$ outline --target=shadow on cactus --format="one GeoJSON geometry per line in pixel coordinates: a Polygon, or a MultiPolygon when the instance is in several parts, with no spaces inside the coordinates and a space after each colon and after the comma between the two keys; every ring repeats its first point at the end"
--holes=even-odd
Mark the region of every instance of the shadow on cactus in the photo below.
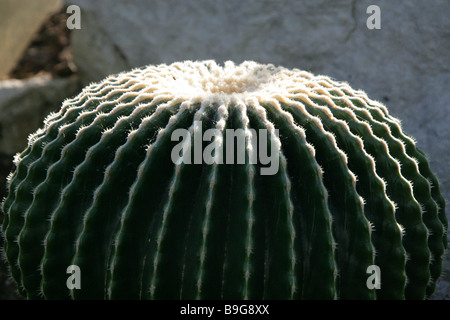
{"type": "Polygon", "coordinates": [[[149,66],[113,76],[87,87],[76,97],[65,101],[60,111],[48,116],[42,129],[30,136],[28,148],[15,157],[16,170],[8,178],[9,195],[3,201],[5,246],[4,253],[21,294],[29,299],[418,299],[430,297],[441,271],[447,228],[444,200],[425,156],[381,103],[369,99],[364,92],[351,89],[347,84],[298,70],[246,62],[238,65],[228,62],[221,66],[212,61],[186,62],[167,65],[149,66]],[[81,289],[68,286],[68,266],[79,266],[81,289]],[[368,269],[378,267],[378,287],[370,286],[368,269]]]}

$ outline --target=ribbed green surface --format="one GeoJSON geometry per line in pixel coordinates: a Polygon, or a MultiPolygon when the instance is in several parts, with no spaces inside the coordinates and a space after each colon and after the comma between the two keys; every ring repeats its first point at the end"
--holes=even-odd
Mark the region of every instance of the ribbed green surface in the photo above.
{"type": "MultiPolygon", "coordinates": [[[[47,117],[44,128],[31,136],[28,148],[16,157],[16,170],[8,182],[9,194],[3,203],[5,248],[4,253],[21,294],[30,299],[410,299],[424,299],[431,295],[441,271],[448,225],[445,214],[445,201],[440,193],[437,179],[430,170],[426,157],[402,131],[398,121],[390,116],[384,106],[345,84],[304,72],[249,63],[220,67],[211,62],[186,63],[137,69],[89,86],[77,97],[65,101],[60,111],[47,117]],[[197,162],[175,164],[170,155],[178,142],[170,138],[177,129],[189,129],[191,151],[195,148],[196,133],[215,128],[220,134],[214,141],[224,152],[223,163],[227,157],[230,129],[241,130],[246,133],[245,164],[236,164],[239,149],[234,150],[234,164],[197,162]],[[253,148],[251,130],[268,130],[267,150],[279,145],[278,170],[272,175],[261,174],[268,164],[248,161],[259,151],[253,148]],[[66,268],[74,263],[81,269],[81,289],[68,290],[66,268]],[[378,265],[381,271],[381,289],[369,289],[367,267],[378,265]],[[192,79],[197,79],[201,85],[194,87],[192,79]],[[193,93],[185,88],[196,87],[193,93]]],[[[203,148],[212,142],[203,141],[203,148]]]]}

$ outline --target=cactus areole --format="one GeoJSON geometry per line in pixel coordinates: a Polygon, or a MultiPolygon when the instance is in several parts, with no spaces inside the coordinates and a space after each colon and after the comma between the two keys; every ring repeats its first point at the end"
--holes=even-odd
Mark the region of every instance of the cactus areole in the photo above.
{"type": "Polygon", "coordinates": [[[4,255],[21,294],[28,299],[400,299],[424,299],[431,295],[441,271],[447,231],[444,200],[425,156],[417,147],[413,139],[403,133],[400,122],[389,114],[385,106],[345,83],[299,70],[249,62],[217,64],[213,61],[187,61],[168,65],[147,66],[109,77],[84,89],[79,95],[64,102],[60,111],[48,116],[42,129],[30,136],[28,147],[15,158],[16,169],[8,178],[8,194],[3,203],[4,221],[2,231],[5,240],[4,255]],[[73,286],[70,270],[77,270],[78,286],[73,286]]]}

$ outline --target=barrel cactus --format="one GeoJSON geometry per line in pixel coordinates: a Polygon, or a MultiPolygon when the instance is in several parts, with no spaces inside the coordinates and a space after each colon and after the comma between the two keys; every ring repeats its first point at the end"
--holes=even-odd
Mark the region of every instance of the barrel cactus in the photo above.
{"type": "Polygon", "coordinates": [[[16,170],[8,177],[8,194],[3,203],[4,221],[2,231],[5,239],[4,254],[21,294],[28,299],[418,299],[429,298],[441,272],[443,255],[447,245],[445,203],[425,155],[417,148],[413,139],[403,133],[400,122],[389,114],[385,106],[345,83],[302,71],[247,61],[238,65],[227,61],[222,67],[213,61],[186,61],[169,65],[147,66],[109,77],[102,82],[89,85],[79,95],[64,102],[60,111],[47,117],[43,128],[30,136],[28,147],[15,157],[16,170]],[[74,265],[80,268],[81,288],[69,288],[67,268],[74,265]],[[378,266],[380,286],[369,287],[370,266],[378,266]]]}

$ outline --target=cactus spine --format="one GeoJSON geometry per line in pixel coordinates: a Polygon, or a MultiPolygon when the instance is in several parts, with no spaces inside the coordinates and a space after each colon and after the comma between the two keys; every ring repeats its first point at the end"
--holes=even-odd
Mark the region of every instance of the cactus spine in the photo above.
{"type": "Polygon", "coordinates": [[[439,191],[438,181],[430,170],[425,156],[402,130],[399,121],[389,115],[386,107],[343,83],[302,71],[248,62],[236,65],[228,61],[223,68],[212,61],[186,62],[169,65],[150,66],[113,76],[87,87],[76,97],[65,101],[60,111],[47,117],[44,128],[30,136],[28,148],[15,157],[16,170],[8,179],[9,194],[3,203],[5,248],[4,253],[21,293],[29,299],[105,299],[206,299],[211,298],[256,299],[424,299],[432,293],[440,273],[446,242],[445,202],[439,191]],[[242,129],[245,134],[245,164],[222,163],[216,154],[213,163],[174,163],[171,155],[177,143],[171,137],[180,127],[192,133],[186,145],[192,149],[199,130],[215,129],[220,134],[213,139],[216,150],[223,150],[231,138],[224,134],[230,129],[242,129]],[[251,131],[261,129],[268,131],[267,150],[274,142],[280,166],[274,175],[260,174],[267,165],[247,161],[256,155],[251,131]],[[66,285],[68,265],[80,266],[82,289],[69,290],[66,285]],[[382,287],[377,290],[367,288],[367,268],[372,265],[380,266],[382,287]]]}

